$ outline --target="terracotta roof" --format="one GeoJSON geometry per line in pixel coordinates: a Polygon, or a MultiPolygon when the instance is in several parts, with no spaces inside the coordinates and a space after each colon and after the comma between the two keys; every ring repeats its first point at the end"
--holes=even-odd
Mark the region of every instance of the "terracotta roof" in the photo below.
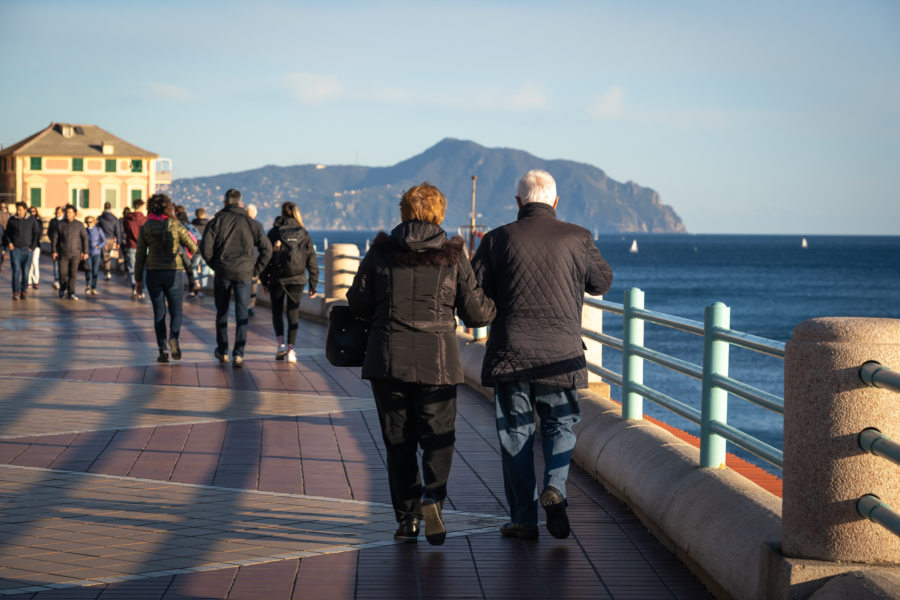
{"type": "Polygon", "coordinates": [[[157,158],[158,154],[142,149],[118,137],[95,125],[79,125],[64,123],[51,123],[48,127],[0,151],[0,155],[66,156],[87,157],[102,157],[104,156],[157,158]],[[113,145],[113,155],[104,155],[102,152],[103,143],[113,145]]]}

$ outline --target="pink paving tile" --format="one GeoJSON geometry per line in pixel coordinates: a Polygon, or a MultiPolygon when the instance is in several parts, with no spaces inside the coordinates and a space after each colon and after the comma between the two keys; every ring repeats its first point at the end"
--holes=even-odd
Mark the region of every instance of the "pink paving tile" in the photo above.
{"type": "Polygon", "coordinates": [[[63,434],[52,436],[44,436],[40,438],[15,458],[15,460],[11,463],[19,466],[25,466],[45,468],[49,467],[60,454],[64,452],[71,442],[76,438],[77,434],[63,434]]]}
{"type": "Polygon", "coordinates": [[[197,367],[196,363],[183,363],[173,362],[170,368],[171,370],[170,381],[172,385],[187,386],[199,386],[199,380],[197,372],[197,367]]]}

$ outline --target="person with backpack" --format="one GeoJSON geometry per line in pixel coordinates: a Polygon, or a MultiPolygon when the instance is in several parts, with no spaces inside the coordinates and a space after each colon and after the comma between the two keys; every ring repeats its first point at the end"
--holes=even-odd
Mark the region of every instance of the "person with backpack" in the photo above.
{"type": "Polygon", "coordinates": [[[314,246],[308,233],[303,226],[301,214],[295,203],[287,202],[282,205],[281,216],[276,218],[273,227],[267,235],[273,247],[272,258],[260,277],[264,289],[271,297],[271,309],[274,329],[278,344],[275,359],[296,362],[297,358],[294,348],[299,326],[299,309],[304,286],[308,285],[310,298],[315,298],[318,279],[318,263],[314,246]],[[288,324],[287,344],[284,343],[284,317],[286,313],[288,324]]]}
{"type": "Polygon", "coordinates": [[[171,354],[172,360],[181,360],[182,353],[179,343],[179,336],[183,318],[184,266],[179,250],[183,245],[193,252],[197,252],[198,245],[176,216],[171,199],[166,194],[158,193],[150,197],[147,202],[148,216],[139,230],[134,261],[135,293],[142,295],[145,282],[152,306],[156,339],[159,352],[156,362],[167,363],[171,354]],[[170,319],[168,335],[166,324],[167,305],[170,319]]]}

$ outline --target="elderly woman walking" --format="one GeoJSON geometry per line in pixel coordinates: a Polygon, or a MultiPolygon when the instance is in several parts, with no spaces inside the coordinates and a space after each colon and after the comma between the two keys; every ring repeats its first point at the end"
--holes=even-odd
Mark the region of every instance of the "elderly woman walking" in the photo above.
{"type": "Polygon", "coordinates": [[[148,218],[139,230],[134,267],[135,294],[140,296],[144,286],[143,278],[146,270],[146,286],[153,309],[155,333],[159,352],[157,362],[169,362],[169,348],[173,360],[181,360],[181,351],[179,342],[184,294],[184,267],[179,251],[182,245],[197,253],[197,245],[176,216],[171,199],[166,194],[154,194],[147,202],[148,218]],[[167,305],[170,318],[167,347],[166,311],[167,305]]]}
{"type": "Polygon", "coordinates": [[[402,222],[389,234],[379,233],[363,260],[347,295],[351,312],[372,322],[361,376],[370,379],[387,452],[387,468],[392,501],[399,526],[393,538],[414,543],[419,533],[420,518],[425,520],[425,538],[432,544],[443,544],[446,532],[441,515],[455,444],[456,385],[465,381],[456,338],[457,315],[470,327],[484,326],[495,317],[495,305],[478,287],[461,237],[448,238],[441,226],[446,210],[446,199],[437,188],[426,182],[404,192],[400,204],[402,222]],[[421,476],[416,456],[418,445],[423,449],[421,476]]]}

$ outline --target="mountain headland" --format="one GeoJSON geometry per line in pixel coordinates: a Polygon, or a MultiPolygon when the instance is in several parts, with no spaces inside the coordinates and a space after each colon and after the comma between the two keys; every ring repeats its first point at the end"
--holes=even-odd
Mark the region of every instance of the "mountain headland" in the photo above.
{"type": "Polygon", "coordinates": [[[245,203],[255,203],[259,209],[259,219],[267,224],[271,223],[283,202],[292,201],[299,205],[306,228],[314,230],[365,230],[388,229],[399,221],[398,201],[403,190],[427,180],[441,189],[449,200],[444,226],[450,233],[470,222],[472,177],[477,175],[476,202],[477,224],[492,228],[514,220],[517,212],[514,198],[516,182],[528,170],[538,168],[546,170],[556,178],[560,199],[558,217],[600,233],[626,232],[645,233],[686,233],[685,225],[672,207],[662,203],[657,192],[632,182],[621,183],[609,178],[598,167],[566,160],[545,160],[520,150],[484,147],[473,142],[447,138],[420,154],[389,167],[305,165],[282,167],[270,165],[241,172],[174,180],[168,190],[174,201],[191,209],[202,205],[212,214],[220,208],[223,194],[229,188],[241,189],[245,203]]]}

